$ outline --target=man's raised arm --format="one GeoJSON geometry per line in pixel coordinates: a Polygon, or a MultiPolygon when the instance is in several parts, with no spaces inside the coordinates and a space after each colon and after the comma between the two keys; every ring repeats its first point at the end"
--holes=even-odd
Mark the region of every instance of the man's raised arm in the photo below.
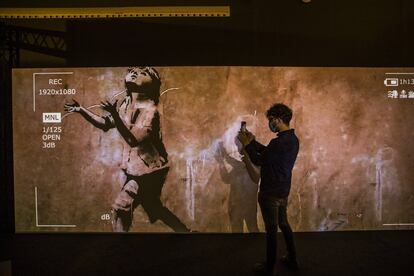
{"type": "Polygon", "coordinates": [[[247,152],[250,159],[253,164],[257,166],[262,166],[264,162],[264,156],[263,154],[266,149],[266,146],[263,145],[258,142],[254,139],[251,142],[244,147],[245,151],[247,152]]]}
{"type": "Polygon", "coordinates": [[[245,164],[247,171],[251,179],[254,183],[258,184],[260,180],[260,170],[256,167],[254,165],[250,159],[248,154],[244,148],[242,152],[243,156],[242,159],[245,164]]]}
{"type": "Polygon", "coordinates": [[[250,132],[247,130],[243,131],[239,131],[237,137],[242,144],[249,157],[253,164],[257,166],[261,166],[264,162],[263,154],[267,148],[267,147],[261,144],[255,140],[255,136],[250,132]]]}

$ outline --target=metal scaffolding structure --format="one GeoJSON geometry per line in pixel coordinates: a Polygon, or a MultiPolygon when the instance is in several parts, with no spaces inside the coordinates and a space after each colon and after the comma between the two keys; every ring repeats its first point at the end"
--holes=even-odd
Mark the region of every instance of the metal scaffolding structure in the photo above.
{"type": "Polygon", "coordinates": [[[0,22],[0,60],[7,63],[11,67],[19,67],[20,51],[22,49],[44,54],[57,57],[66,58],[67,54],[66,36],[65,32],[45,30],[15,26],[10,26],[0,22]]]}
{"type": "Polygon", "coordinates": [[[14,232],[14,226],[13,217],[9,215],[13,213],[13,206],[12,202],[13,194],[12,139],[11,128],[12,130],[11,105],[11,68],[19,67],[20,63],[20,52],[22,49],[57,57],[63,58],[67,57],[66,32],[53,31],[8,25],[0,21],[0,119],[0,151],[6,153],[1,155],[0,159],[0,163],[5,165],[5,169],[0,171],[0,178],[9,184],[5,185],[0,185],[0,217],[2,221],[0,228],[0,232],[14,232]]]}

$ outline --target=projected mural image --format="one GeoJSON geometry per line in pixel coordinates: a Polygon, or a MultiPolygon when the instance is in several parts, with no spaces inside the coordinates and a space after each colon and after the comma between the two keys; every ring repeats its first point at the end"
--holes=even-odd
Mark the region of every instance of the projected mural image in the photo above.
{"type": "Polygon", "coordinates": [[[260,183],[260,168],[252,164],[236,137],[242,121],[263,145],[276,135],[269,131],[264,113],[272,103],[284,103],[294,110],[291,125],[300,141],[300,149],[293,172],[288,211],[289,220],[294,231],[322,231],[378,229],[411,229],[414,225],[414,174],[412,170],[414,129],[410,128],[414,113],[414,75],[410,69],[356,68],[202,67],[147,67],[107,68],[13,69],[13,122],[16,231],[113,232],[259,232],[264,228],[257,202],[257,194],[260,183]]]}

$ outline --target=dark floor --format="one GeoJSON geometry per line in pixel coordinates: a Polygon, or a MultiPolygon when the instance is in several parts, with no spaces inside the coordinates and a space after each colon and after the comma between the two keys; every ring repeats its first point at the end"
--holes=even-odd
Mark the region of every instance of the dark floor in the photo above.
{"type": "MultiPolygon", "coordinates": [[[[143,234],[19,234],[11,236],[1,236],[0,241],[0,261],[11,259],[13,275],[181,275],[253,275],[251,268],[254,263],[264,258],[264,234],[258,234],[155,234],[151,235],[143,234]]],[[[280,267],[280,275],[389,275],[414,275],[414,231],[368,231],[359,232],[295,233],[301,270],[297,272],[291,272],[280,267]]],[[[280,248],[283,252],[284,244],[280,248]]],[[[283,238],[279,236],[281,243],[283,238]]]]}

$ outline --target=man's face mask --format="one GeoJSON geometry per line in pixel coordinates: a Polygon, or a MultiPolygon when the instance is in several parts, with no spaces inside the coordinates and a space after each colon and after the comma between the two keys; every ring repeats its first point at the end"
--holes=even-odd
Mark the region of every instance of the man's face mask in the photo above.
{"type": "Polygon", "coordinates": [[[269,121],[269,129],[274,133],[275,133],[279,132],[279,128],[277,127],[276,120],[275,118],[271,118],[269,121]]]}

